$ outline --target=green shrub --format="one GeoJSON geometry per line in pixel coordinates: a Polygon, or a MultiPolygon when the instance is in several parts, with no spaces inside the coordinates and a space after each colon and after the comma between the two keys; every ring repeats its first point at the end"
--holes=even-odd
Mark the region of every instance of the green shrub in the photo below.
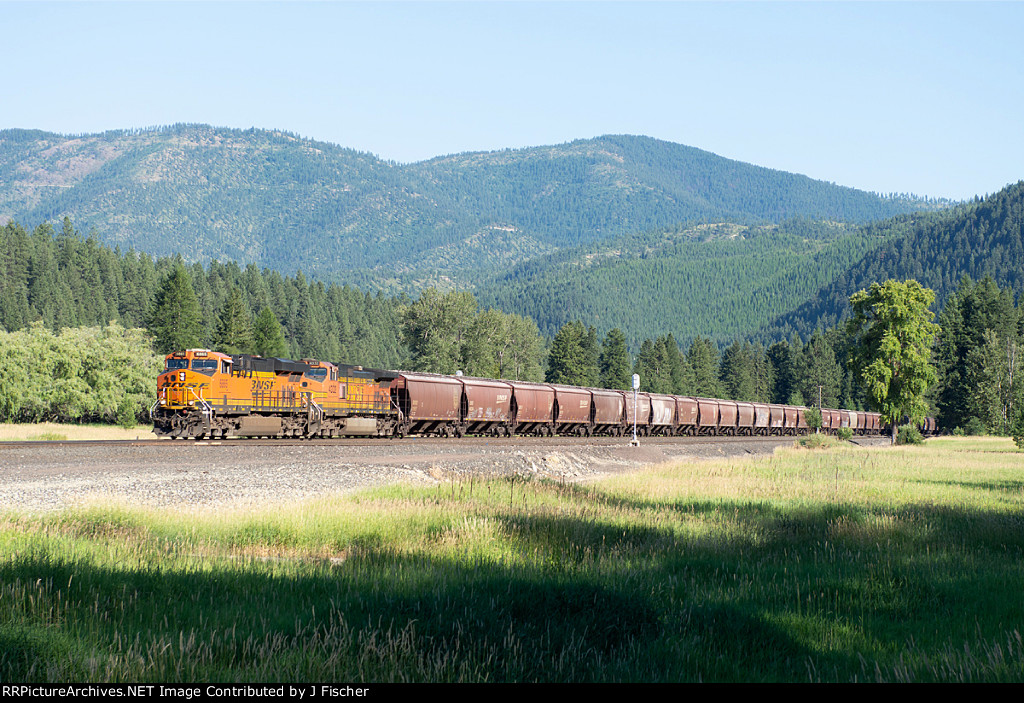
{"type": "Polygon", "coordinates": [[[836,438],[826,434],[820,433],[818,434],[812,434],[797,440],[796,445],[809,449],[827,449],[836,447],[841,445],[841,442],[836,438]]]}
{"type": "Polygon", "coordinates": [[[953,436],[965,436],[965,432],[963,428],[958,426],[958,427],[954,428],[952,431],[953,436]]]}
{"type": "Polygon", "coordinates": [[[129,398],[124,398],[118,404],[116,416],[116,423],[121,427],[127,429],[135,426],[138,422],[138,404],[129,398]]]}
{"type": "Polygon", "coordinates": [[[28,436],[27,439],[30,441],[65,441],[68,439],[66,434],[51,432],[42,433],[28,436]]]}
{"type": "Polygon", "coordinates": [[[923,443],[924,439],[918,428],[912,425],[905,425],[898,428],[896,444],[900,445],[907,444],[919,444],[923,443]]]}
{"type": "Polygon", "coordinates": [[[983,421],[976,417],[972,417],[966,424],[964,430],[967,435],[975,436],[988,435],[988,429],[983,421]]]}
{"type": "Polygon", "coordinates": [[[813,429],[819,429],[822,425],[822,417],[820,409],[813,407],[807,409],[805,412],[805,420],[808,426],[813,429]]]}
{"type": "Polygon", "coordinates": [[[849,427],[841,427],[836,430],[836,437],[841,440],[846,441],[850,440],[853,435],[853,430],[849,427]]]}

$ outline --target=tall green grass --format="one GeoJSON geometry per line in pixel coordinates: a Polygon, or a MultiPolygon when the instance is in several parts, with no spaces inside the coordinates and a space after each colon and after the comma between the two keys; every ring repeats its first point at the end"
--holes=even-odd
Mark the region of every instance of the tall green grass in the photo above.
{"type": "Polygon", "coordinates": [[[1024,481],[1015,455],[929,443],[910,448],[787,450],[767,459],[680,464],[584,486],[517,479],[442,484],[430,489],[395,487],[252,512],[153,511],[127,506],[103,506],[41,516],[9,515],[0,525],[0,680],[217,681],[337,680],[370,681],[1019,681],[1023,679],[1024,481]]]}

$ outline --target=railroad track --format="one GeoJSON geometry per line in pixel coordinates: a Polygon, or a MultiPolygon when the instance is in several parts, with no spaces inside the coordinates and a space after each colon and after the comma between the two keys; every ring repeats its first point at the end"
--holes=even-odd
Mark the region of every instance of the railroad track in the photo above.
{"type": "MultiPolygon", "coordinates": [[[[429,445],[452,448],[470,448],[474,446],[535,448],[584,446],[599,447],[621,447],[629,444],[629,437],[592,437],[584,439],[573,437],[546,437],[520,436],[511,438],[473,437],[450,439],[431,437],[410,437],[400,438],[358,437],[326,439],[277,438],[268,439],[237,438],[210,440],[137,439],[133,440],[41,440],[0,442],[0,451],[31,447],[36,448],[44,447],[65,448],[77,446],[122,447],[163,447],[170,449],[181,447],[235,447],[270,446],[275,447],[336,446],[340,447],[387,446],[423,447],[429,445]]],[[[793,442],[797,436],[682,436],[666,437],[656,436],[640,438],[640,446],[679,445],[721,445],[742,442],[762,442],[766,444],[783,444],[793,442]]],[[[855,437],[853,441],[878,439],[868,436],[855,437]]]]}

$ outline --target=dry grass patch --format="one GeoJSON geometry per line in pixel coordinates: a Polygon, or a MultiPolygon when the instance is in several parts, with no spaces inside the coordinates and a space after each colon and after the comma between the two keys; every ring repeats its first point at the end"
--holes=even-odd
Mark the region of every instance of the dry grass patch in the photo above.
{"type": "Polygon", "coordinates": [[[152,425],[141,425],[127,429],[113,425],[81,425],[45,422],[41,423],[0,423],[0,441],[51,441],[68,440],[72,441],[153,439],[152,425]]]}

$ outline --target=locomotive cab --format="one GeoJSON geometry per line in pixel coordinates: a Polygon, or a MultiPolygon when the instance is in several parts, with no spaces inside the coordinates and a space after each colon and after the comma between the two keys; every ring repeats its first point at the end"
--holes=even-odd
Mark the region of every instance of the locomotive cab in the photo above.
{"type": "MultiPolygon", "coordinates": [[[[326,394],[327,400],[339,398],[338,368],[333,364],[312,359],[302,359],[302,363],[306,364],[309,368],[302,373],[301,386],[303,390],[326,394]]],[[[342,400],[345,395],[341,395],[342,400]]]]}
{"type": "Polygon", "coordinates": [[[157,386],[158,398],[155,408],[175,409],[179,410],[203,405],[209,395],[208,390],[218,375],[230,377],[232,366],[232,357],[214,351],[199,349],[192,349],[168,354],[165,360],[165,371],[158,376],[157,386]]]}
{"type": "Polygon", "coordinates": [[[232,374],[233,363],[231,356],[205,349],[190,349],[171,353],[165,357],[165,369],[157,378],[157,400],[151,409],[151,416],[154,422],[154,432],[159,435],[179,436],[195,424],[209,426],[213,413],[211,399],[215,393],[232,374]]]}

